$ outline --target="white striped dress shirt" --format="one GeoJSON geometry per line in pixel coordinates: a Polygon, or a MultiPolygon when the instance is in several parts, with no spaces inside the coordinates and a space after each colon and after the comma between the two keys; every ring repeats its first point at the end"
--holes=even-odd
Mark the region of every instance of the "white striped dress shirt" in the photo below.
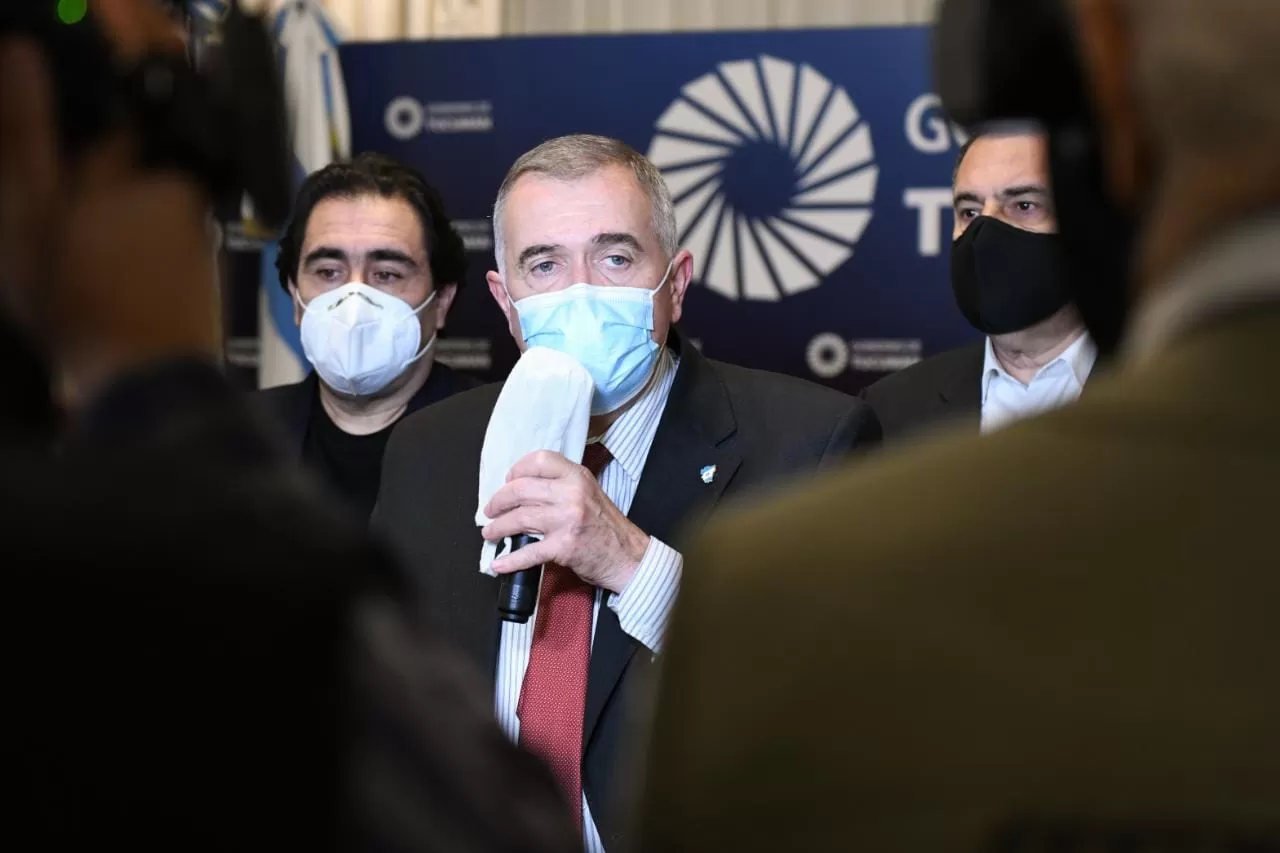
{"type": "MultiPolygon", "coordinates": [[[[663,347],[656,368],[657,375],[643,396],[608,429],[600,440],[613,456],[599,476],[602,490],[624,514],[629,512],[676,373],[677,363],[670,351],[663,347]]],[[[622,630],[656,654],[661,650],[682,574],[683,558],[677,551],[651,536],[648,548],[633,578],[620,594],[608,593],[606,604],[616,613],[622,630]]],[[[537,610],[526,624],[504,622],[501,633],[495,690],[496,715],[501,726],[512,740],[518,742],[520,727],[517,711],[523,680],[529,664],[537,610]]],[[[584,792],[583,801],[584,842],[587,853],[605,853],[584,792]]],[[[592,639],[605,591],[597,588],[593,612],[592,639]]]]}

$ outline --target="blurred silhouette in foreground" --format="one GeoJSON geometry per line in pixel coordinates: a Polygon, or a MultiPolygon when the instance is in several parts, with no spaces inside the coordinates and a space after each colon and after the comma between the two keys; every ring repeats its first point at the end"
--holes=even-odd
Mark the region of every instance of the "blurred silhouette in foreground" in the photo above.
{"type": "MultiPolygon", "coordinates": [[[[450,651],[401,615],[377,580],[392,575],[383,552],[356,525],[314,498],[292,462],[263,436],[241,397],[219,371],[218,307],[206,188],[182,170],[139,170],[135,129],[120,124],[73,159],[60,160],[48,56],[32,40],[0,38],[0,360],[10,384],[0,406],[0,530],[6,586],[1,616],[5,695],[0,770],[5,782],[5,833],[25,850],[79,850],[107,846],[173,851],[377,850],[382,851],[573,851],[576,835],[545,768],[509,743],[491,718],[483,688],[450,651]],[[504,823],[487,817],[493,801],[504,803],[504,823]]],[[[124,65],[148,51],[182,50],[167,19],[147,0],[101,0],[94,5],[124,65]]]]}
{"type": "MultiPolygon", "coordinates": [[[[907,851],[1280,850],[1280,689],[1274,676],[1280,585],[1274,536],[1280,463],[1280,67],[1280,5],[1252,0],[1070,0],[1063,23],[1078,43],[1098,121],[1106,185],[1095,190],[1136,218],[1131,299],[1086,299],[1091,332],[1111,321],[1093,308],[1132,302],[1114,370],[1075,405],[987,436],[958,435],[812,483],[782,501],[717,520],[691,551],[666,657],[640,825],[643,851],[726,849],[907,851]],[[770,641],[740,654],[743,625],[767,625],[770,641]]],[[[1030,64],[1004,63],[1030,85],[1059,66],[1038,44],[1045,30],[1014,32],[1030,64]]],[[[950,0],[953,6],[1019,15],[1044,3],[950,0]]],[[[1070,217],[1059,207],[1061,231],[1106,218],[1070,217]]],[[[1059,137],[1064,158],[1085,139],[1059,137]]]]}

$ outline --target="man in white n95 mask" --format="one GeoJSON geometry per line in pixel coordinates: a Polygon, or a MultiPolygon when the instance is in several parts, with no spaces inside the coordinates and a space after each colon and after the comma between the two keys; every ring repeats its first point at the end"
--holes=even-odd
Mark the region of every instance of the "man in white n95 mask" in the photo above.
{"type": "MultiPolygon", "coordinates": [[[[391,438],[374,524],[401,548],[430,617],[492,677],[496,715],[509,736],[546,760],[556,774],[590,851],[615,850],[625,830],[626,794],[631,785],[623,755],[635,748],[637,733],[625,710],[642,696],[649,668],[663,647],[667,621],[682,579],[683,560],[675,535],[724,499],[808,470],[878,440],[880,428],[865,403],[809,382],[710,361],[676,331],[695,264],[680,246],[670,194],[654,164],[621,142],[597,136],[568,136],[549,141],[518,159],[499,190],[494,215],[497,269],[487,275],[490,290],[520,348],[547,347],[573,356],[590,374],[594,384],[588,439],[581,466],[551,451],[532,454],[517,462],[483,514],[493,521],[478,531],[469,496],[475,493],[482,443],[500,385],[464,393],[406,419],[391,438]],[[493,562],[499,575],[545,564],[536,611],[528,623],[498,622],[497,581],[476,569],[482,543],[518,533],[541,534],[542,539],[493,562]]],[[[750,654],[755,626],[743,625],[743,654],[750,654]]]]}
{"type": "Polygon", "coordinates": [[[394,425],[405,415],[479,383],[434,361],[435,342],[466,271],[465,250],[436,192],[415,169],[378,154],[361,154],[349,163],[332,164],[311,175],[300,189],[293,218],[281,240],[277,263],[281,284],[293,296],[304,352],[314,371],[301,383],[259,391],[259,401],[287,432],[304,463],[319,474],[336,493],[366,518],[377,497],[383,452],[394,425]]]}

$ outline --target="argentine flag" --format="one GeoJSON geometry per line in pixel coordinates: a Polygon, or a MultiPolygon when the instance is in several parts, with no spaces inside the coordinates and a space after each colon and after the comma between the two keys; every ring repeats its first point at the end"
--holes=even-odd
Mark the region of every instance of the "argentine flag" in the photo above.
{"type": "MultiPolygon", "coordinates": [[[[274,14],[272,30],[282,73],[293,141],[296,185],[311,173],[336,160],[350,159],[350,116],[338,53],[339,39],[319,0],[289,0],[274,14]]],[[[260,346],[259,387],[263,388],[296,382],[304,378],[306,364],[294,315],[294,303],[279,284],[275,263],[278,246],[274,241],[263,250],[259,311],[260,346]]]]}

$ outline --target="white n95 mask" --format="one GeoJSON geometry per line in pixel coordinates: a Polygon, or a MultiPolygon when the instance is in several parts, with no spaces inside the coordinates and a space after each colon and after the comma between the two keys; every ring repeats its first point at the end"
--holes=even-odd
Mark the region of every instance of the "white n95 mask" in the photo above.
{"type": "Polygon", "coordinates": [[[546,347],[571,356],[589,371],[595,386],[590,414],[601,415],[618,410],[643,390],[657,361],[661,346],[651,337],[654,327],[654,297],[667,282],[674,262],[672,258],[657,286],[652,289],[579,283],[561,290],[536,294],[512,303],[519,317],[522,334],[529,347],[546,347]]]}
{"type": "Polygon", "coordinates": [[[354,396],[370,396],[386,388],[412,364],[427,353],[437,338],[434,334],[425,346],[420,347],[421,329],[418,314],[434,301],[436,290],[419,306],[414,308],[402,300],[359,282],[351,282],[316,297],[305,305],[295,296],[304,311],[300,332],[305,355],[325,383],[338,392],[354,396]]]}

